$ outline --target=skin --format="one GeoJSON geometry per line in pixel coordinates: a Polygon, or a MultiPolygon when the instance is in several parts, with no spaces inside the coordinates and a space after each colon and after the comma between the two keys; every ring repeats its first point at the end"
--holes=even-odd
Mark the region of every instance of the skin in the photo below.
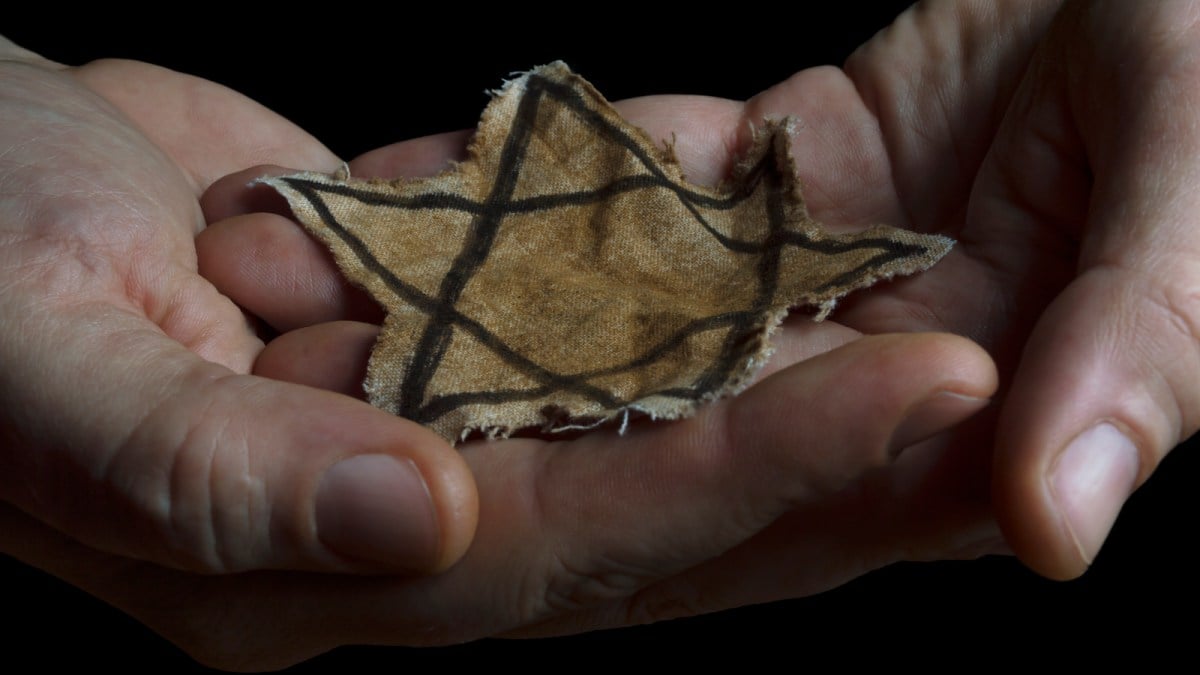
{"type": "MultiPolygon", "coordinates": [[[[129,612],[208,663],[237,668],[280,667],[346,642],[428,644],[499,634],[539,635],[634,623],[816,592],[893,561],[975,556],[1006,542],[1033,569],[1058,579],[1079,575],[1093,558],[1126,496],[1197,423],[1197,371],[1189,236],[1196,135],[1187,118],[1196,66],[1195,9],[1187,3],[1017,2],[922,4],[858,51],[844,67],[805,70],[747,102],[656,96],[624,102],[622,113],[657,137],[673,133],[684,170],[696,182],[718,181],[747,139],[747,121],[793,113],[804,121],[797,158],[815,217],[848,225],[882,222],[955,236],[961,243],[935,270],[847,303],[824,325],[789,319],[768,374],[741,397],[715,405],[692,420],[550,443],[530,438],[450,450],[425,431],[354,401],[345,354],[363,356],[378,315],[269,199],[244,188],[256,164],[332,171],[337,158],[297,128],[229,90],[144,64],[108,61],[68,70],[8,47],[5,68],[0,260],[5,451],[0,456],[0,549],[76,584],[129,612]],[[439,532],[433,553],[397,560],[343,555],[321,537],[314,513],[323,473],[340,459],[361,455],[410,458],[425,480],[439,532]],[[1061,478],[1064,445],[1099,421],[1132,438],[1136,453],[1082,491],[1061,478]],[[265,344],[241,309],[282,335],[265,344]]],[[[352,162],[355,175],[413,175],[433,172],[462,151],[459,133],[382,148],[352,162]]]]}

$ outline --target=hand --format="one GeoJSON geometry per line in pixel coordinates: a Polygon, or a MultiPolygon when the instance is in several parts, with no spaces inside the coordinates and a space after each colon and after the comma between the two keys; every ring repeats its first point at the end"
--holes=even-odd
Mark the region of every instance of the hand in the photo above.
{"type": "Polygon", "coordinates": [[[68,70],[0,41],[0,175],[4,189],[0,209],[0,358],[4,374],[0,382],[0,496],[3,500],[2,550],[34,562],[60,539],[82,552],[69,566],[97,560],[109,574],[118,560],[206,574],[276,569],[350,573],[438,571],[457,561],[471,540],[476,520],[476,495],[472,476],[462,458],[425,430],[341,396],[248,375],[263,345],[240,310],[197,273],[194,236],[205,226],[197,198],[216,176],[262,160],[335,168],[338,160],[308,135],[249,100],[214,84],[143,64],[111,61],[68,70]],[[321,522],[368,510],[388,517],[378,531],[328,532],[321,522]]]}
{"type": "Polygon", "coordinates": [[[1032,0],[1001,3],[922,2],[854,54],[842,72],[827,68],[805,70],[745,105],[699,103],[699,114],[684,100],[630,102],[630,114],[688,110],[688,118],[707,117],[707,136],[687,133],[683,116],[654,120],[653,133],[675,130],[688,174],[716,179],[728,163],[725,147],[744,144],[746,124],[765,116],[797,115],[801,123],[795,146],[813,212],[825,222],[879,222],[952,235],[960,244],[934,271],[887,291],[851,296],[833,318],[863,333],[936,330],[965,335],[989,349],[1001,372],[1002,403],[994,432],[958,437],[946,449],[995,446],[994,463],[972,465],[991,474],[993,506],[1009,547],[1034,570],[1060,580],[1080,575],[1094,559],[1128,495],[1149,476],[1167,453],[1200,426],[1199,309],[1193,176],[1200,170],[1194,77],[1200,64],[1196,5],[1189,3],[1054,2],[1032,0]]]}
{"type": "MultiPolygon", "coordinates": [[[[1027,565],[1054,579],[1077,576],[1092,562],[1127,496],[1148,477],[1170,449],[1196,431],[1200,418],[1200,362],[1197,358],[1197,327],[1193,179],[1198,166],[1194,74],[1200,65],[1195,6],[1190,3],[1050,2],[1033,0],[1002,3],[927,2],[908,12],[849,59],[844,72],[811,68],[741,106],[706,104],[698,114],[682,100],[631,102],[631,113],[686,109],[690,118],[708,115],[708,135],[678,144],[690,174],[715,178],[725,169],[725,146],[743,144],[746,124],[767,115],[795,114],[801,121],[796,147],[812,210],[826,222],[879,222],[955,236],[960,246],[935,271],[887,292],[852,297],[833,318],[859,331],[943,330],[971,337],[991,351],[1003,376],[1003,402],[996,428],[991,498],[1008,544],[1027,565]]],[[[655,123],[655,133],[688,128],[682,116],[655,123]]],[[[990,438],[959,438],[960,447],[990,438]]]]}
{"type": "Polygon", "coordinates": [[[1195,431],[1200,421],[1197,284],[1192,177],[1199,167],[1194,75],[1200,66],[1196,5],[1187,2],[1131,3],[1099,2],[1017,2],[956,12],[953,3],[934,3],[901,19],[889,33],[857,54],[846,69],[880,119],[900,207],[911,225],[955,233],[961,241],[960,275],[942,277],[949,286],[880,303],[864,303],[839,316],[863,330],[938,329],[969,335],[989,348],[1004,374],[1006,394],[997,429],[992,499],[1010,547],[1032,568],[1055,579],[1077,576],[1092,562],[1127,496],[1149,476],[1168,451],[1195,431]],[[921,58],[936,53],[935,44],[960,58],[921,58]]]}

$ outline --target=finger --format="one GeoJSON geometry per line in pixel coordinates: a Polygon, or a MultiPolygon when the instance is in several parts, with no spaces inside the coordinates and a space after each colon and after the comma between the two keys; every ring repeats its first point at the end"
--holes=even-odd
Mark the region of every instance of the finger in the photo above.
{"type": "MultiPolygon", "coordinates": [[[[856,424],[890,435],[889,448],[906,448],[895,463],[859,475],[851,487],[837,488],[834,480],[822,498],[793,500],[790,508],[758,533],[720,555],[621,598],[518,630],[520,636],[552,635],[701,614],[750,604],[815,594],[897,560],[968,557],[998,550],[999,535],[988,506],[989,453],[979,451],[995,423],[987,414],[971,414],[983,409],[997,382],[995,367],[982,349],[961,339],[936,335],[923,345],[890,344],[899,351],[890,355],[876,353],[869,367],[884,366],[876,383],[901,381],[914,375],[904,369],[923,363],[944,369],[947,388],[918,404],[898,426],[888,426],[896,418],[874,418],[881,410],[870,403],[871,413],[856,424]],[[891,360],[902,352],[913,360],[904,366],[891,360]]],[[[799,453],[811,452],[803,436],[819,443],[823,427],[806,426],[803,413],[791,412],[789,421],[805,429],[790,447],[799,453]]],[[[846,416],[865,413],[848,400],[834,403],[846,416]]],[[[846,439],[829,445],[827,452],[848,452],[853,445],[846,439]]],[[[864,357],[858,351],[842,349],[820,358],[842,354],[859,360],[864,357]]],[[[868,338],[868,350],[881,347],[877,338],[868,338]]],[[[860,383],[851,379],[841,384],[850,391],[860,383]]],[[[771,398],[779,392],[764,390],[761,394],[771,398]]],[[[752,405],[775,404],[769,398],[752,405]]],[[[845,419],[843,430],[855,426],[845,419]]]]}
{"type": "MultiPolygon", "coordinates": [[[[295,383],[341,393],[361,399],[365,397],[363,385],[370,355],[381,329],[377,324],[347,321],[331,321],[289,331],[272,340],[260,351],[253,365],[253,373],[271,379],[295,383]]],[[[774,340],[774,351],[769,361],[751,380],[752,384],[792,365],[861,338],[861,334],[831,321],[815,322],[809,316],[793,315],[784,320],[774,340]]],[[[562,440],[562,436],[548,435],[549,440],[562,440]]]]}
{"type": "Polygon", "coordinates": [[[361,399],[366,398],[363,386],[369,357],[380,332],[379,326],[372,324],[344,321],[319,324],[285,333],[269,343],[254,362],[254,373],[263,377],[325,389],[361,399]]]}
{"type": "Polygon", "coordinates": [[[232,572],[268,568],[334,571],[427,571],[443,569],[463,553],[475,529],[476,505],[472,476],[460,456],[430,432],[344,396],[232,372],[200,359],[141,320],[113,308],[78,308],[68,319],[39,319],[39,325],[16,333],[38,335],[38,340],[6,345],[11,378],[33,384],[22,394],[21,423],[6,425],[25,434],[8,440],[0,486],[3,499],[94,548],[177,568],[206,572],[232,572]],[[88,372],[88,386],[78,386],[79,372],[88,372]],[[94,327],[83,335],[72,329],[80,324],[94,327]]]}
{"type": "MultiPolygon", "coordinates": [[[[272,340],[260,351],[253,365],[253,373],[267,378],[329,390],[362,399],[365,395],[363,385],[370,354],[378,338],[380,328],[377,324],[348,321],[332,321],[289,331],[272,340]]],[[[809,317],[796,315],[785,320],[774,340],[775,348],[770,360],[752,379],[752,384],[794,364],[861,338],[861,334],[830,321],[815,322],[809,317]]]]}
{"type": "Polygon", "coordinates": [[[1127,497],[1152,472],[1166,453],[1200,425],[1200,271],[1200,239],[1196,234],[1199,197],[1193,187],[1200,172],[1200,134],[1189,113],[1200,101],[1192,74],[1200,71],[1200,48],[1192,7],[1186,3],[1106,6],[1106,11],[1087,12],[1076,6],[1062,15],[996,143],[989,174],[1002,198],[1022,206],[1006,225],[1033,221],[1060,227],[1057,237],[1081,240],[1076,276],[1039,318],[1025,348],[1001,419],[995,489],[1000,520],[1018,555],[1034,569],[1053,578],[1080,575],[1094,559],[1127,497]],[[1047,198],[1037,176],[1051,177],[1058,194],[1047,198]]]}
{"type": "Polygon", "coordinates": [[[646,578],[689,567],[726,549],[782,512],[834,493],[865,470],[887,462],[891,446],[906,445],[970,415],[995,386],[995,373],[988,356],[968,342],[948,336],[888,336],[861,340],[772,376],[739,398],[709,408],[693,420],[649,425],[618,444],[606,433],[586,436],[583,443],[542,445],[528,440],[477,444],[465,450],[479,474],[482,500],[479,536],[463,561],[443,575],[413,579],[327,575],[255,574],[201,577],[103,556],[0,507],[0,546],[17,548],[28,561],[76,583],[139,618],[208,664],[245,669],[283,666],[348,641],[384,644],[443,644],[513,629],[580,609],[626,599],[646,578]],[[964,406],[944,403],[946,391],[971,400],[964,406]]]}
{"type": "MultiPolygon", "coordinates": [[[[989,496],[990,454],[977,450],[990,446],[995,414],[977,415],[952,440],[930,448],[928,442],[904,451],[896,465],[854,490],[839,495],[834,506],[826,502],[813,509],[798,508],[729,553],[666,582],[657,583],[626,600],[589,611],[566,622],[556,619],[525,634],[557,633],[614,626],[632,615],[650,621],[715,611],[774,599],[807,596],[901,559],[939,559],[975,556],[1004,550],[991,512],[989,496]]],[[[362,324],[334,323],[289,333],[267,347],[287,351],[271,358],[271,377],[336,389],[361,396],[362,371],[378,328],[362,324]],[[310,365],[336,361],[348,353],[357,353],[359,361],[315,370],[310,365]],[[347,379],[345,372],[359,373],[347,379]]],[[[776,349],[763,377],[847,343],[855,333],[830,322],[815,323],[809,317],[791,316],[776,341],[776,349]]],[[[945,410],[933,407],[925,420],[911,423],[926,430],[947,419],[945,410]]],[[[968,410],[982,400],[954,400],[950,405],[968,410]]],[[[265,351],[255,368],[264,369],[265,351]]]]}
{"type": "MultiPolygon", "coordinates": [[[[955,401],[965,412],[975,409],[982,411],[953,427],[954,417],[929,418],[931,426],[946,423],[940,436],[906,449],[895,463],[870,474],[824,501],[794,508],[751,539],[716,558],[642,590],[627,600],[573,617],[574,630],[603,627],[635,616],[637,622],[650,622],[817,594],[896,562],[969,559],[991,554],[1009,554],[989,505],[990,454],[979,450],[989,446],[995,417],[984,401],[955,401]]],[[[553,621],[537,629],[540,634],[560,634],[565,626],[553,621]]]]}
{"type": "MultiPolygon", "coordinates": [[[[947,442],[932,442],[907,450],[893,466],[882,468],[820,503],[799,506],[780,517],[756,536],[711,560],[642,589],[629,597],[523,628],[514,633],[521,637],[551,636],[700,615],[750,605],[811,596],[834,588],[862,575],[899,561],[968,560],[987,555],[1010,555],[988,505],[989,456],[976,451],[981,445],[961,446],[974,452],[950,452],[947,442]]],[[[987,431],[989,436],[995,420],[977,423],[982,413],[958,426],[987,431]]],[[[967,430],[966,436],[983,436],[967,430]]],[[[964,436],[954,429],[951,436],[964,436]]]]}
{"type": "MultiPolygon", "coordinates": [[[[353,177],[391,179],[430,176],[449,168],[452,162],[466,160],[466,149],[470,134],[465,130],[434,135],[391,144],[363,154],[347,164],[353,177]]],[[[290,210],[285,199],[274,190],[257,182],[262,178],[286,175],[299,171],[272,164],[262,164],[232,172],[211,183],[202,195],[201,204],[207,223],[256,212],[266,212],[289,216],[290,210]]]]}
{"type": "Polygon", "coordinates": [[[432,176],[449,168],[452,162],[466,160],[466,150],[471,131],[454,131],[400,142],[367,152],[351,161],[349,165],[351,175],[359,177],[395,178],[432,176]]]}
{"type": "Polygon", "coordinates": [[[196,237],[198,271],[224,295],[280,332],[329,321],[349,320],[381,324],[383,311],[365,292],[346,281],[326,247],[313,239],[289,218],[271,213],[252,213],[213,223],[196,237]]]}
{"type": "MultiPolygon", "coordinates": [[[[754,131],[768,120],[794,116],[804,121],[797,135],[796,167],[806,186],[806,202],[815,215],[835,223],[861,225],[879,222],[904,223],[903,216],[893,204],[886,167],[873,160],[884,154],[871,112],[863,105],[852,82],[833,68],[808,69],[746,102],[702,96],[659,95],[629,99],[613,104],[623,117],[661,144],[670,146],[689,182],[701,185],[716,185],[727,178],[734,164],[752,144],[754,131]]],[[[466,161],[470,132],[458,131],[395,143],[366,153],[348,163],[352,177],[396,178],[430,176],[450,168],[453,162],[466,161]]]]}
{"type": "Polygon", "coordinates": [[[696,417],[678,422],[633,424],[623,439],[612,429],[589,433],[576,441],[539,447],[532,441],[469,445],[462,450],[480,479],[481,525],[471,551],[448,575],[427,581],[442,601],[426,608],[432,624],[441,625],[471,611],[482,625],[459,628],[490,634],[625,600],[655,582],[717,556],[759,532],[788,511],[831,496],[872,469],[887,464],[895,451],[977,411],[996,384],[992,362],[982,350],[959,337],[922,335],[866,338],[776,373],[738,397],[703,409],[696,417]],[[482,592],[468,580],[498,573],[517,577],[492,580],[482,592]],[[480,601],[494,609],[479,613],[480,601]]]}
{"type": "Polygon", "coordinates": [[[224,176],[213,182],[200,197],[200,206],[206,223],[213,223],[237,216],[260,212],[277,214],[283,216],[290,216],[290,209],[285,198],[275,190],[258,182],[262,178],[287,175],[298,171],[275,165],[256,165],[224,176]]]}

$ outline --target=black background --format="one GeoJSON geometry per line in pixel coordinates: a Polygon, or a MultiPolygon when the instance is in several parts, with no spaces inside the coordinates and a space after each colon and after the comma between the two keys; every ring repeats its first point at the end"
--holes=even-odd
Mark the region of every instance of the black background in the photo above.
{"type": "MultiPolygon", "coordinates": [[[[819,10],[808,7],[783,17],[743,6],[685,25],[681,16],[641,7],[627,23],[591,11],[581,20],[558,16],[553,31],[539,30],[515,13],[478,16],[461,7],[433,8],[440,16],[377,16],[358,8],[353,16],[294,16],[287,22],[261,16],[191,16],[184,20],[153,17],[154,29],[133,27],[114,12],[94,17],[48,17],[5,29],[10,40],[70,65],[105,56],[138,58],[209,78],[242,91],[297,122],[344,157],[412,136],[473,126],[487,96],[510,73],[562,58],[613,100],[651,93],[694,93],[743,99],[807,66],[838,63],[902,9],[906,2],[882,2],[819,10]]],[[[598,655],[637,663],[647,648],[675,661],[729,651],[747,658],[782,653],[800,671],[812,660],[834,659],[849,666],[880,662],[945,663],[973,667],[1010,658],[1040,664],[1034,648],[1047,648],[1050,658],[1074,661],[1122,653],[1144,656],[1187,654],[1200,594],[1190,549],[1198,509],[1189,485],[1198,470],[1195,447],[1173,452],[1153,479],[1132,498],[1092,570],[1075,582],[1044,581],[1009,559],[991,558],[973,562],[895,565],[819,596],[656,625],[553,640],[523,641],[487,640],[458,647],[427,650],[367,647],[345,647],[295,668],[294,672],[393,672],[414,667],[439,667],[487,656],[491,667],[508,662],[570,670],[598,655]],[[1182,623],[1169,615],[1182,610],[1182,623]]],[[[0,633],[0,646],[9,659],[29,658],[41,668],[92,669],[150,667],[169,672],[204,672],[182,653],[119,612],[39,572],[0,557],[0,590],[10,626],[0,633]]]]}

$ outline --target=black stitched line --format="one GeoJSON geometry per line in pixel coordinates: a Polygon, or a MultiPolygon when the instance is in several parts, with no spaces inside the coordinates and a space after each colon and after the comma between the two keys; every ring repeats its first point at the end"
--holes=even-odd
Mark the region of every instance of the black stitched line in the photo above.
{"type": "Polygon", "coordinates": [[[910,256],[925,253],[926,249],[920,246],[908,244],[896,244],[895,248],[886,249],[866,261],[855,268],[828,281],[815,290],[819,292],[847,284],[852,280],[861,276],[867,270],[879,268],[889,262],[910,256]]]}
{"type": "Polygon", "coordinates": [[[342,184],[331,184],[297,178],[286,178],[287,182],[298,189],[300,185],[316,190],[351,198],[368,205],[389,207],[407,210],[451,210],[477,214],[482,213],[484,206],[478,202],[452,193],[435,192],[406,197],[364,189],[342,184]]]}
{"type": "MultiPolygon", "coordinates": [[[[580,378],[560,375],[551,371],[514,350],[477,321],[463,314],[455,308],[450,308],[450,321],[467,332],[503,360],[537,381],[586,396],[606,405],[615,400],[608,392],[587,383],[580,378]]],[[[308,200],[324,223],[348,245],[364,266],[381,278],[389,289],[422,312],[432,315],[438,307],[438,301],[398,277],[374,256],[363,241],[340,224],[334,217],[322,199],[305,185],[285,179],[295,189],[308,200]]]]}
{"type": "Polygon", "coordinates": [[[751,311],[746,313],[731,328],[722,347],[721,357],[696,379],[691,388],[691,396],[697,396],[709,391],[727,381],[734,367],[745,356],[747,331],[762,315],[770,305],[778,288],[782,247],[771,243],[781,241],[786,234],[784,227],[784,211],[780,196],[782,180],[777,166],[773,164],[766,167],[768,185],[767,194],[768,235],[764,243],[765,248],[758,260],[757,267],[759,287],[751,311]]]}
{"type": "Polygon", "coordinates": [[[522,96],[516,112],[512,131],[505,140],[492,188],[482,210],[475,218],[461,250],[440,285],[438,308],[430,316],[401,386],[399,402],[400,415],[417,420],[430,381],[440,364],[451,341],[453,327],[450,321],[450,310],[456,304],[467,284],[488,256],[500,225],[507,213],[506,206],[516,187],[541,98],[541,90],[535,89],[522,96]]]}
{"type": "MultiPolygon", "coordinates": [[[[750,312],[740,311],[720,314],[693,320],[657,345],[640,356],[622,364],[578,373],[568,376],[582,381],[618,374],[653,363],[683,344],[689,336],[742,321],[750,312]]],[[[543,385],[532,389],[482,392],[463,392],[432,397],[419,412],[422,420],[432,421],[460,406],[475,403],[496,403],[534,399],[553,391],[553,387],[543,385]]],[[[633,401],[614,397],[612,404],[606,407],[622,407],[633,401]]],[[[704,392],[696,392],[690,398],[698,398],[704,392]]]]}

